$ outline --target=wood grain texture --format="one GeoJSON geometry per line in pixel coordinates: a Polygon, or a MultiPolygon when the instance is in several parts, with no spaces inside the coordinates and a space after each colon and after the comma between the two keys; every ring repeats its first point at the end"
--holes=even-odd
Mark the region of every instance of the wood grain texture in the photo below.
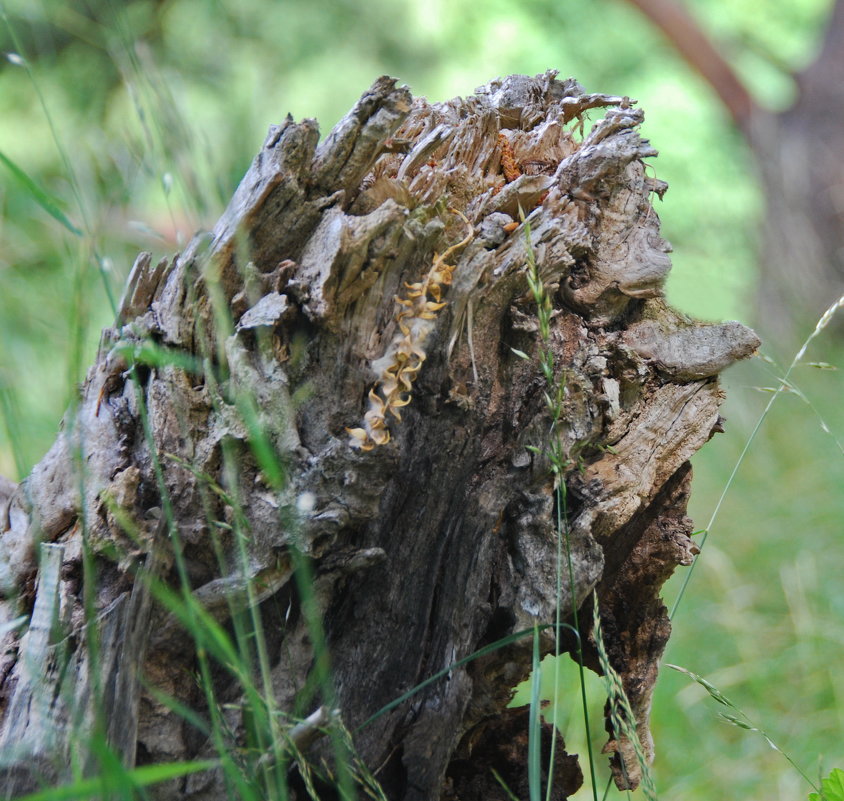
{"type": "MultiPolygon", "coordinates": [[[[20,487],[3,487],[0,554],[4,620],[32,609],[39,542],[62,544],[64,561],[55,578],[61,627],[49,646],[64,671],[37,680],[62,703],[44,746],[42,723],[10,719],[16,703],[35,686],[23,662],[21,632],[8,632],[0,677],[0,741],[20,748],[4,752],[0,786],[8,797],[41,779],[65,778],[69,745],[83,749],[86,723],[69,724],[99,684],[120,689],[107,731],[128,765],[213,756],[213,745],[138,684],[138,676],[203,714],[204,697],[192,681],[196,651],[175,620],[133,579],[140,564],[175,586],[177,556],[185,562],[194,598],[224,624],[233,607],[260,604],[277,707],[292,713],[313,668],[313,645],[294,583],[290,547],[295,543],[314,573],[315,602],[326,631],[341,717],[350,731],[413,686],[498,638],[554,619],[557,551],[553,484],[545,449],[550,422],[539,365],[535,304],[525,278],[529,246],[554,303],[550,340],[558,382],[566,382],[560,436],[566,457],[574,583],[563,578],[562,608],[582,603],[596,587],[608,617],[610,657],[627,684],[647,748],[650,695],[670,626],[657,593],[666,577],[695,553],[685,512],[689,458],[719,426],[717,371],[755,348],[754,335],[736,323],[716,330],[680,319],[660,298],[670,261],[649,196],[666,188],[646,177],[643,162],[656,152],[637,132],[644,115],[626,98],[593,94],[551,73],[494,80],[471,96],[433,105],[381,77],[321,144],[313,120],[274,127],[215,229],[170,259],[137,258],[116,327],[104,332],[100,350],[55,445],[20,487]],[[408,335],[424,355],[399,419],[387,414],[389,442],[366,451],[352,446],[347,430],[362,425],[371,388],[408,335]],[[404,335],[398,298],[423,280],[442,253],[465,237],[471,240],[450,256],[454,270],[424,328],[404,335]],[[96,602],[105,653],[91,667],[84,637],[82,539],[97,566],[96,602]],[[256,453],[256,429],[285,465],[284,489],[275,489],[256,453]],[[156,363],[138,357],[151,343],[195,361],[156,363]],[[504,133],[522,175],[504,181],[499,135],[504,133]],[[571,122],[590,108],[604,115],[582,139],[571,122]],[[239,569],[233,526],[247,534],[248,572],[239,569]]],[[[495,798],[487,762],[506,751],[508,777],[520,787],[514,728],[523,719],[506,709],[513,686],[530,671],[529,637],[450,674],[355,734],[356,747],[392,799],[495,798]],[[488,760],[468,758],[478,741],[488,760]]],[[[156,799],[226,798],[222,777],[212,771],[151,789],[156,799]]],[[[221,672],[217,688],[236,747],[244,735],[242,688],[221,672]]],[[[576,763],[566,756],[560,774],[562,799],[581,781],[576,763]]],[[[553,635],[546,629],[541,649],[553,650],[553,635]]]]}

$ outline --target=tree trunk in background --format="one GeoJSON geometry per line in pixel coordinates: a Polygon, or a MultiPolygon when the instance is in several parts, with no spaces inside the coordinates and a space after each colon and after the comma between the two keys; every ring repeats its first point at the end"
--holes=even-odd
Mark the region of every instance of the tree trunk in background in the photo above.
{"type": "MultiPolygon", "coordinates": [[[[658,590],[677,564],[689,564],[696,551],[686,513],[691,455],[719,428],[717,372],[759,345],[755,334],[736,323],[697,326],[665,307],[660,291],[671,262],[649,196],[666,185],[646,176],[642,160],[656,153],[636,132],[644,116],[624,98],[593,95],[551,74],[494,81],[467,98],[431,105],[382,77],[321,144],[314,120],[274,127],[212,235],[199,236],[173,260],[138,256],[115,328],[104,331],[98,357],[52,449],[21,485],[0,484],[0,561],[6,641],[0,668],[2,787],[6,797],[69,776],[68,764],[95,771],[97,725],[128,766],[215,756],[214,742],[160,700],[160,691],[209,719],[208,701],[195,677],[202,655],[168,604],[153,602],[150,588],[187,584],[195,605],[226,625],[248,605],[259,608],[274,702],[281,712],[299,715],[322,701],[334,706],[390,799],[503,799],[492,765],[520,798],[527,792],[527,712],[505,709],[514,688],[531,670],[530,635],[460,667],[355,732],[373,714],[414,686],[495,640],[555,620],[559,512],[566,512],[573,572],[562,569],[561,602],[565,617],[597,588],[608,656],[624,681],[645,749],[652,756],[648,722],[651,693],[670,627],[658,590]],[[531,251],[552,305],[547,340],[538,333],[536,301],[527,284],[531,251]],[[548,453],[552,439],[565,459],[566,509],[557,509],[548,453]],[[318,621],[324,627],[334,686],[316,693],[318,621]],[[538,362],[543,351],[554,355],[545,372],[562,391],[556,428],[544,396],[554,393],[538,362]],[[581,141],[569,124],[596,106],[606,114],[581,141]]],[[[251,701],[229,671],[213,668],[213,686],[232,751],[245,745],[251,701]]],[[[157,799],[226,798],[222,772],[211,770],[154,787],[157,799]]],[[[611,736],[617,783],[636,786],[640,772],[624,736],[611,736]]],[[[556,798],[565,798],[581,783],[580,769],[558,744],[556,798]]],[[[554,650],[553,629],[545,627],[540,641],[543,654],[554,650]]],[[[599,669],[594,641],[588,641],[584,660],[599,669]]],[[[591,599],[579,618],[588,625],[591,599]]]]}
{"type": "MultiPolygon", "coordinates": [[[[798,100],[782,113],[754,118],[750,139],[762,176],[767,206],[762,245],[758,316],[761,327],[789,343],[804,339],[824,310],[844,293],[844,0],[838,0],[834,6],[820,51],[815,61],[797,76],[798,100]]],[[[844,331],[839,323],[839,335],[844,331]]]]}
{"type": "Polygon", "coordinates": [[[761,234],[756,320],[763,335],[786,353],[802,341],[829,305],[844,294],[844,0],[835,1],[818,56],[805,70],[795,75],[798,99],[788,108],[778,114],[760,106],[720,52],[678,0],[628,0],[659,27],[691,67],[710,83],[750,146],[757,163],[767,208],[761,234]]]}

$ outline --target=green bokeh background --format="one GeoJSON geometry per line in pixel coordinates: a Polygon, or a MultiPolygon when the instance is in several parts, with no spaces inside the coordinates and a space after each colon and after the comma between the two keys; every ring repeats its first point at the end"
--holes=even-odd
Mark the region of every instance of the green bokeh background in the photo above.
{"type": "MultiPolygon", "coordinates": [[[[209,0],[48,2],[7,0],[0,49],[11,55],[0,64],[0,150],[55,197],[84,235],[77,238],[44,212],[0,164],[0,473],[20,479],[45,452],[97,346],[99,330],[113,319],[109,295],[117,298],[137,250],[151,250],[155,258],[175,252],[195,231],[212,226],[271,125],[290,113],[296,118],[317,117],[326,133],[378,75],[388,73],[434,101],[466,93],[495,76],[555,69],[593,91],[629,95],[646,110],[644,133],[661,152],[652,169],[671,186],[658,210],[675,252],[667,293],[673,304],[697,318],[751,321],[757,223],[764,207],[750,155],[714,95],[638,12],[622,0],[371,0],[360,2],[309,0],[209,0]]],[[[667,658],[713,680],[811,774],[844,764],[844,692],[838,670],[844,646],[841,531],[844,512],[840,374],[804,367],[794,377],[814,408],[790,394],[777,400],[723,505],[678,616],[667,658]]],[[[655,774],[661,797],[676,799],[796,799],[810,790],[796,771],[758,736],[719,723],[715,705],[689,679],[665,670],[656,691],[653,726],[658,750],[655,774]]],[[[686,0],[761,102],[775,109],[788,105],[795,89],[787,73],[812,59],[829,9],[828,0],[686,0]]],[[[726,375],[728,428],[697,456],[692,515],[704,527],[769,394],[758,389],[777,385],[772,366],[756,360],[726,375]]],[[[563,733],[575,749],[582,747],[577,709],[560,709],[563,733]]],[[[590,688],[594,720],[600,719],[601,691],[597,678],[590,688]]],[[[836,361],[836,349],[822,342],[823,358],[836,361]]],[[[563,666],[566,684],[576,680],[569,666],[563,666]]]]}

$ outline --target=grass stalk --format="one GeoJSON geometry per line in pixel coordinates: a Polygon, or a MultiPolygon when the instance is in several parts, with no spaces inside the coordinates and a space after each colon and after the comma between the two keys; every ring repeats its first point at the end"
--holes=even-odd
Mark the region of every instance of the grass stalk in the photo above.
{"type": "MultiPolygon", "coordinates": [[[[535,630],[541,631],[552,628],[554,624],[538,624],[534,627],[514,632],[489,644],[462,658],[442,669],[381,708],[355,729],[357,731],[370,725],[383,715],[395,708],[419,692],[462,666],[515,642],[528,635],[533,635],[535,630]]],[[[562,628],[566,628],[576,634],[575,629],[567,624],[561,624],[562,628]]]]}
{"type": "MultiPolygon", "coordinates": [[[[559,669],[562,597],[562,518],[561,493],[557,487],[556,520],[555,532],[556,536],[555,574],[555,608],[554,673],[553,696],[555,702],[553,727],[549,757],[549,770],[545,801],[551,801],[553,768],[556,755],[556,703],[559,696],[560,673],[559,669]]],[[[591,753],[591,743],[589,749],[591,753]]]]}
{"type": "Polygon", "coordinates": [[[0,414],[7,439],[11,449],[18,481],[22,480],[28,472],[28,467],[23,444],[23,439],[19,424],[20,414],[17,394],[12,386],[7,382],[4,371],[0,371],[0,414]]]}
{"type": "MultiPolygon", "coordinates": [[[[25,53],[16,31],[2,5],[0,5],[0,17],[3,21],[19,58],[16,63],[25,70],[41,107],[55,146],[59,156],[82,222],[82,229],[89,244],[107,296],[113,315],[117,317],[117,305],[104,261],[96,251],[90,213],[82,195],[81,186],[71,160],[59,134],[58,129],[36,76],[25,53]]],[[[80,231],[68,221],[63,223],[67,228],[78,235],[80,231]]],[[[49,213],[53,213],[44,204],[36,191],[33,196],[49,213]]]]}
{"type": "Polygon", "coordinates": [[[182,544],[171,499],[165,482],[163,469],[152,431],[148,412],[136,365],[131,365],[130,372],[134,384],[144,438],[148,449],[162,505],[162,519],[164,530],[172,541],[172,550],[180,584],[180,595],[173,595],[168,606],[174,612],[181,603],[187,630],[194,636],[200,683],[211,720],[210,727],[215,748],[220,757],[226,782],[229,787],[236,786],[241,799],[251,799],[256,796],[244,780],[228,751],[223,733],[223,722],[214,690],[210,662],[203,632],[208,630],[208,620],[204,621],[191,594],[190,583],[184,557],[182,544]]]}
{"type": "Polygon", "coordinates": [[[501,786],[507,797],[508,801],[520,801],[507,784],[501,775],[493,767],[491,770],[493,776],[500,786],[501,786]]]}
{"type": "Polygon", "coordinates": [[[625,761],[621,746],[621,739],[626,738],[632,745],[641,776],[641,788],[647,801],[657,801],[656,790],[645,753],[638,734],[636,717],[632,709],[621,678],[610,662],[606,649],[603,637],[599,604],[597,594],[593,591],[593,631],[599,662],[601,666],[610,710],[610,718],[613,729],[613,736],[617,744],[617,757],[623,773],[627,779],[625,761]]]}
{"type": "Polygon", "coordinates": [[[773,750],[781,754],[817,793],[821,792],[820,788],[792,758],[789,754],[776,744],[766,732],[752,723],[749,717],[721,691],[701,676],[685,668],[666,662],[666,666],[687,676],[706,690],[712,699],[732,712],[720,713],[720,717],[726,722],[739,728],[759,734],[773,750]]]}
{"type": "Polygon", "coordinates": [[[699,551],[694,561],[686,573],[675,601],[668,619],[673,620],[682,600],[710,533],[718,516],[724,501],[745,458],[758,433],[777,399],[790,388],[790,375],[802,360],[812,342],[831,322],[835,315],[844,305],[844,294],[831,304],[819,319],[815,326],[798,351],[782,377],[778,386],[770,398],[747,440],[723,488],[698,545],[699,551]]]}
{"type": "MultiPolygon", "coordinates": [[[[538,360],[547,385],[546,404],[551,417],[548,454],[554,479],[556,516],[555,527],[557,543],[556,563],[555,644],[555,677],[554,688],[555,710],[559,687],[559,671],[556,661],[560,656],[559,644],[562,598],[562,546],[564,542],[568,576],[572,618],[576,635],[576,649],[582,710],[584,722],[593,801],[597,801],[597,784],[584,671],[581,629],[579,620],[567,509],[565,474],[569,462],[564,453],[559,429],[565,394],[565,381],[556,377],[554,353],[549,347],[552,303],[539,274],[532,245],[530,223],[520,208],[520,216],[523,224],[528,268],[527,276],[529,287],[536,303],[540,342],[538,360]]],[[[556,737],[553,737],[550,753],[546,801],[550,800],[555,752],[556,737]]]]}
{"type": "MultiPolygon", "coordinates": [[[[280,522],[290,537],[289,551],[302,612],[309,630],[314,654],[313,674],[315,683],[320,691],[322,705],[334,710],[336,698],[328,650],[319,607],[313,589],[313,577],[309,562],[298,540],[298,521],[284,512],[284,494],[288,482],[282,456],[277,453],[269,432],[263,422],[255,399],[248,389],[238,388],[233,401],[249,434],[249,446],[268,485],[279,497],[280,522]]],[[[275,705],[269,659],[258,605],[255,600],[254,586],[249,576],[249,556],[246,549],[247,519],[236,496],[238,481],[235,455],[224,450],[224,462],[229,494],[234,494],[236,526],[233,533],[236,539],[241,570],[246,581],[251,630],[263,685],[263,698],[269,713],[268,721],[272,739],[263,746],[274,753],[273,765],[280,766],[283,762],[284,741],[277,728],[278,712],[275,705]]],[[[225,364],[226,350],[225,343],[234,330],[228,306],[219,284],[218,265],[210,260],[202,271],[214,315],[214,337],[219,363],[225,364]]],[[[339,792],[342,798],[354,798],[354,779],[348,766],[348,750],[333,725],[328,731],[335,757],[339,792]]],[[[298,701],[303,707],[311,702],[305,687],[298,701]]],[[[276,421],[281,427],[288,421],[276,421]]]]}
{"type": "Polygon", "coordinates": [[[126,786],[131,786],[134,794],[130,797],[135,798],[135,791],[143,792],[143,788],[162,782],[186,776],[211,769],[217,766],[216,759],[191,762],[165,763],[143,766],[126,771],[119,777],[99,776],[94,778],[78,780],[70,784],[43,790],[18,798],[17,801],[90,801],[94,798],[108,798],[116,789],[114,785],[116,779],[122,783],[126,781],[126,786]]]}
{"type": "Polygon", "coordinates": [[[562,523],[565,536],[566,557],[568,567],[573,621],[576,634],[576,649],[582,710],[587,746],[587,750],[593,801],[597,801],[597,784],[594,753],[591,737],[591,730],[586,689],[584,659],[582,645],[582,639],[574,588],[574,573],[566,511],[566,494],[564,484],[558,485],[558,509],[562,507],[562,523]]]}
{"type": "MultiPolygon", "coordinates": [[[[541,673],[541,667],[539,641],[539,632],[535,625],[533,639],[531,689],[531,699],[529,707],[528,738],[528,781],[530,801],[540,801],[541,797],[541,719],[542,715],[540,697],[541,673]]],[[[548,785],[551,785],[553,775],[553,762],[548,774],[548,785]]],[[[555,738],[552,734],[552,743],[555,738]]]]}

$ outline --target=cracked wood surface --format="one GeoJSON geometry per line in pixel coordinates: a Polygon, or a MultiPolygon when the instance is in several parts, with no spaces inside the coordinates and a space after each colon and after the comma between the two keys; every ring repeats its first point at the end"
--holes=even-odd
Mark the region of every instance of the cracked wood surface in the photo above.
{"type": "MultiPolygon", "coordinates": [[[[171,614],[151,601],[147,581],[132,580],[140,567],[177,586],[176,556],[184,560],[194,598],[223,623],[235,608],[260,604],[277,707],[291,713],[312,669],[312,644],[294,585],[290,548],[294,541],[312,565],[316,604],[326,630],[341,717],[350,731],[416,684],[501,636],[554,619],[556,578],[553,481],[543,451],[549,431],[534,304],[525,277],[529,246],[554,304],[549,344],[565,392],[559,434],[566,457],[574,584],[563,578],[563,610],[598,591],[611,660],[625,682],[649,757],[653,752],[648,726],[651,692],[670,627],[658,590],[677,564],[689,564],[695,552],[686,511],[690,456],[720,427],[718,371],[753,352],[759,340],[740,324],[699,325],[676,314],[660,298],[670,259],[650,197],[667,189],[643,169],[656,150],[637,133],[644,114],[627,98],[591,94],[552,73],[495,80],[466,97],[434,105],[381,77],[322,142],[314,120],[275,126],[216,227],[169,260],[137,257],[114,329],[104,330],[99,353],[52,449],[20,486],[0,481],[0,621],[11,621],[50,605],[55,617],[44,660],[52,669],[33,673],[24,655],[39,641],[40,614],[6,633],[0,665],[0,788],[9,796],[67,776],[70,749],[82,749],[92,718],[94,686],[113,688],[110,739],[128,765],[210,756],[214,746],[140,684],[139,678],[202,713],[205,698],[191,680],[197,653],[171,614]],[[384,420],[390,440],[365,450],[352,445],[348,431],[363,423],[370,391],[392,362],[413,357],[413,371],[384,420]],[[94,664],[85,646],[83,538],[96,566],[95,605],[103,652],[94,664]],[[467,224],[472,234],[448,262],[454,269],[432,297],[403,316],[396,299],[431,288],[424,283],[439,255],[465,237],[467,224]],[[259,457],[255,431],[283,462],[287,481],[279,491],[259,457]],[[581,138],[574,123],[590,108],[603,114],[581,138]],[[245,534],[249,565],[239,565],[233,530],[245,534]],[[172,358],[149,359],[150,343],[172,358]]],[[[511,786],[521,786],[518,715],[504,708],[531,664],[529,637],[459,669],[355,734],[355,746],[394,800],[503,798],[487,767],[505,758],[511,786]]],[[[212,771],[159,785],[149,792],[155,799],[224,799],[223,776],[212,771]]],[[[244,736],[242,688],[223,675],[216,686],[235,747],[244,736]]],[[[628,743],[610,736],[618,786],[639,781],[628,743]]],[[[579,785],[580,770],[559,746],[558,799],[579,785]]]]}

